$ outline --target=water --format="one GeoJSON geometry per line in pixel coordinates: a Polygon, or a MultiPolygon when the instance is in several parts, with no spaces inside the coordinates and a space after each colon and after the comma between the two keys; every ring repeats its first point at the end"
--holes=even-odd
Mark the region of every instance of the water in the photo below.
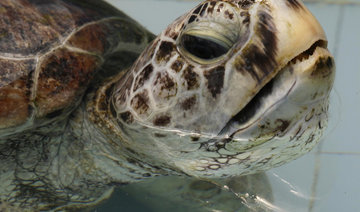
{"type": "MultiPolygon", "coordinates": [[[[270,189],[272,197],[267,196],[266,200],[274,200],[270,202],[259,200],[258,204],[268,206],[276,211],[307,211],[312,212],[335,211],[342,211],[351,212],[360,210],[360,171],[359,167],[360,157],[360,138],[359,134],[360,128],[359,122],[360,118],[360,43],[360,1],[339,3],[334,1],[324,1],[320,2],[312,1],[306,5],[319,20],[325,30],[328,37],[330,51],[335,55],[337,71],[334,89],[331,96],[330,119],[328,130],[320,145],[311,152],[297,160],[278,168],[271,170],[266,173],[269,182],[264,184],[262,188],[270,189]]],[[[140,211],[192,211],[185,202],[170,201],[168,196],[180,194],[175,192],[180,188],[163,187],[156,191],[151,188],[152,182],[145,182],[139,185],[132,185],[123,187],[117,190],[112,197],[95,211],[111,211],[133,212],[140,211]]],[[[163,29],[173,20],[196,5],[200,1],[193,1],[119,0],[108,0],[121,9],[155,33],[159,33],[163,29]]],[[[230,198],[251,204],[251,197],[241,196],[241,191],[234,191],[225,187],[230,183],[214,181],[203,184],[210,194],[215,191],[228,193],[230,198]]],[[[171,180],[183,182],[183,178],[159,179],[162,181],[171,180]]],[[[191,186],[191,181],[186,179],[182,186],[191,186]]],[[[210,204],[204,202],[200,202],[202,210],[210,204]]],[[[209,197],[198,196],[193,198],[202,200],[209,197]]]]}

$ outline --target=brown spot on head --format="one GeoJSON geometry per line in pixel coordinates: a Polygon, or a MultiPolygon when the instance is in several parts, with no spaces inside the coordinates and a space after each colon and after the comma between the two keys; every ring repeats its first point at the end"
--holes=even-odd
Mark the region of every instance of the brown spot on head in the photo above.
{"type": "Polygon", "coordinates": [[[179,72],[180,72],[183,67],[184,63],[179,57],[177,60],[175,60],[171,66],[171,69],[178,73],[179,72]]]}
{"type": "Polygon", "coordinates": [[[191,66],[189,66],[184,70],[183,77],[185,80],[187,85],[187,89],[190,90],[197,89],[199,87],[200,83],[199,84],[200,79],[197,73],[192,70],[194,68],[191,66]]]}
{"type": "Polygon", "coordinates": [[[303,9],[302,5],[301,4],[298,0],[286,0],[286,3],[290,8],[295,9],[303,9]]]}
{"type": "Polygon", "coordinates": [[[196,15],[198,15],[200,12],[203,6],[204,5],[200,5],[194,10],[193,14],[196,15]]]}
{"type": "Polygon", "coordinates": [[[171,78],[167,72],[162,72],[157,73],[154,83],[154,85],[153,90],[156,97],[164,98],[168,98],[176,95],[177,91],[177,85],[175,81],[171,78]]]}
{"type": "Polygon", "coordinates": [[[275,58],[277,53],[277,45],[276,28],[273,22],[273,19],[271,15],[265,11],[260,11],[258,15],[259,19],[259,23],[255,29],[255,34],[260,38],[260,43],[255,42],[251,44],[244,50],[244,54],[236,59],[234,64],[236,69],[240,72],[249,73],[256,81],[261,82],[267,75],[273,71],[276,66],[276,62],[275,58]]]}
{"type": "Polygon", "coordinates": [[[120,116],[121,120],[128,124],[130,124],[134,121],[133,114],[132,116],[131,112],[127,111],[128,112],[124,112],[120,114],[120,116]]]}
{"type": "Polygon", "coordinates": [[[240,16],[243,17],[243,21],[241,22],[245,25],[248,25],[250,22],[250,15],[248,11],[244,11],[240,13],[240,16]]]}
{"type": "Polygon", "coordinates": [[[143,86],[145,82],[149,79],[153,71],[153,66],[150,64],[146,66],[139,74],[136,78],[134,85],[133,91],[135,92],[138,89],[143,86]]]}
{"type": "Polygon", "coordinates": [[[181,101],[180,105],[183,110],[190,110],[196,103],[197,99],[195,95],[193,95],[193,96],[186,99],[182,102],[181,101]]]}
{"type": "Polygon", "coordinates": [[[157,73],[156,80],[155,78],[154,86],[159,85],[160,85],[161,90],[162,89],[170,89],[174,87],[175,85],[174,81],[173,81],[167,73],[168,72],[164,72],[164,74],[160,73],[157,73]]]}
{"type": "Polygon", "coordinates": [[[287,120],[277,119],[276,122],[279,123],[279,127],[278,125],[277,130],[279,130],[281,132],[285,132],[286,129],[287,131],[288,126],[289,128],[290,122],[287,120]]]}
{"type": "Polygon", "coordinates": [[[218,7],[220,9],[222,9],[224,7],[224,3],[220,3],[218,7]]]}
{"type": "Polygon", "coordinates": [[[136,112],[140,115],[144,115],[144,114],[148,115],[150,113],[149,108],[149,98],[147,90],[145,90],[140,93],[136,94],[132,99],[131,101],[131,105],[136,112]]]}
{"type": "Polygon", "coordinates": [[[215,4],[216,6],[216,1],[212,1],[211,3],[210,1],[210,6],[208,7],[207,12],[210,14],[214,12],[215,4]]]}
{"type": "Polygon", "coordinates": [[[333,71],[334,63],[333,59],[330,57],[325,57],[327,58],[322,57],[320,58],[319,58],[314,67],[314,69],[311,74],[312,77],[319,77],[326,78],[330,76],[328,75],[331,75],[333,71]]]}
{"type": "Polygon", "coordinates": [[[205,74],[204,74],[207,80],[207,86],[214,99],[218,93],[219,94],[220,94],[224,84],[224,79],[225,69],[223,66],[219,66],[209,71],[206,71],[205,74]]]}
{"type": "Polygon", "coordinates": [[[202,10],[201,10],[199,15],[202,16],[203,16],[206,11],[207,7],[208,7],[209,3],[207,3],[203,5],[202,10]]]}
{"type": "Polygon", "coordinates": [[[195,15],[193,15],[189,18],[188,23],[189,24],[195,21],[197,16],[195,15]]]}
{"type": "Polygon", "coordinates": [[[165,34],[167,36],[175,40],[176,40],[178,36],[178,32],[176,31],[174,31],[174,29],[170,27],[166,29],[165,34]]]}
{"type": "Polygon", "coordinates": [[[163,61],[167,62],[171,57],[174,51],[175,51],[175,47],[174,43],[167,41],[162,41],[160,45],[158,51],[156,55],[156,60],[159,62],[163,61]]]}
{"type": "Polygon", "coordinates": [[[254,4],[255,0],[241,0],[240,2],[239,0],[238,6],[239,4],[240,8],[245,9],[249,9],[250,7],[250,6],[254,4]]]}
{"type": "Polygon", "coordinates": [[[157,126],[165,126],[169,125],[171,121],[171,117],[168,115],[164,115],[160,116],[156,118],[155,119],[153,122],[154,125],[157,126]]]}
{"type": "Polygon", "coordinates": [[[120,82],[120,89],[117,90],[116,100],[117,104],[125,104],[128,96],[129,96],[132,83],[133,83],[134,77],[132,73],[128,72],[127,76],[124,77],[120,82]],[[129,78],[126,78],[127,77],[129,78]]]}
{"type": "Polygon", "coordinates": [[[230,19],[231,20],[234,18],[234,14],[229,12],[227,9],[225,12],[225,17],[230,19]]]}

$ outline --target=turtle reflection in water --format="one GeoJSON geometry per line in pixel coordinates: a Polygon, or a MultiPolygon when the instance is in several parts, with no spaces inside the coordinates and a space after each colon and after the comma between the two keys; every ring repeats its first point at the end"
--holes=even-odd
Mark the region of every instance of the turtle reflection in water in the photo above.
{"type": "Polygon", "coordinates": [[[196,212],[224,211],[225,212],[272,211],[273,207],[272,205],[274,198],[272,192],[271,186],[267,177],[264,173],[218,179],[204,180],[193,178],[189,178],[172,176],[155,178],[148,180],[119,187],[111,198],[98,208],[98,211],[118,211],[125,207],[124,211],[132,211],[181,212],[187,211],[196,212]]]}
{"type": "Polygon", "coordinates": [[[173,22],[157,37],[124,14],[103,1],[59,0],[50,1],[36,0],[1,0],[0,8],[0,200],[3,204],[30,210],[61,210],[92,206],[109,196],[114,186],[131,183],[155,176],[170,175],[184,175],[207,179],[245,175],[263,171],[290,161],[311,150],[318,141],[326,124],[329,93],[333,84],[334,70],[333,58],[326,48],[327,42],[322,28],[302,3],[296,0],[240,0],[206,1],[173,22]]]}

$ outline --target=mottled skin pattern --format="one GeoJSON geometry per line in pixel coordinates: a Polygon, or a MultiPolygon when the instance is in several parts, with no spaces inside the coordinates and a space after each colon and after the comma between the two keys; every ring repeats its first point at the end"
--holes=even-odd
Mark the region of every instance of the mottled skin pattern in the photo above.
{"type": "Polygon", "coordinates": [[[208,178],[244,175],[266,170],[294,159],[312,149],[319,139],[327,120],[328,96],[332,86],[334,71],[333,58],[326,48],[326,39],[322,28],[301,2],[294,0],[240,0],[206,1],[175,21],[156,38],[130,18],[102,1],[56,0],[51,2],[43,0],[5,0],[0,2],[0,182],[0,202],[30,210],[60,210],[91,206],[109,196],[114,186],[133,182],[150,177],[164,175],[184,175],[208,178]]]}

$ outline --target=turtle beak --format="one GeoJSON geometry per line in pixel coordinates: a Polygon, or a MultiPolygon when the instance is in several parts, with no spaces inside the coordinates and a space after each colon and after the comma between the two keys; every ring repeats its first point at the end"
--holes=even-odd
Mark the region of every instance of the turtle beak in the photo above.
{"type": "Polygon", "coordinates": [[[319,23],[300,1],[271,1],[274,12],[273,17],[277,23],[278,37],[278,52],[276,60],[281,67],[279,71],[267,82],[262,86],[257,94],[230,120],[220,133],[221,136],[226,136],[234,141],[228,148],[235,152],[243,151],[255,146],[262,144],[277,137],[282,137],[288,134],[294,133],[287,138],[295,138],[298,131],[293,132],[300,122],[305,122],[304,126],[315,131],[322,131],[327,120],[327,115],[329,94],[333,85],[335,73],[335,66],[333,57],[327,48],[327,41],[323,30],[319,23]],[[257,138],[252,140],[248,138],[257,138]]]}
{"type": "MultiPolygon", "coordinates": [[[[249,102],[242,102],[238,104],[244,104],[231,119],[227,123],[220,132],[219,136],[241,141],[233,147],[235,152],[247,149],[251,146],[256,146],[253,141],[246,142],[248,138],[255,137],[259,138],[259,145],[276,136],[285,132],[296,124],[299,120],[303,120],[303,114],[312,113],[312,110],[328,106],[328,97],[333,84],[335,72],[335,66],[333,57],[327,48],[327,42],[325,34],[319,23],[300,1],[292,0],[294,1],[269,1],[266,3],[271,4],[273,22],[276,23],[277,51],[275,58],[277,64],[278,71],[274,70],[271,74],[275,74],[266,81],[262,81],[257,84],[257,94],[253,96],[249,102]],[[273,123],[270,125],[265,125],[265,123],[273,123]]],[[[322,113],[326,114],[327,109],[319,109],[322,113]]]]}
{"type": "Polygon", "coordinates": [[[316,46],[326,47],[327,43],[326,36],[321,26],[314,16],[311,14],[301,1],[296,0],[282,1],[275,1],[271,1],[274,21],[277,25],[278,51],[277,60],[280,65],[285,66],[290,61],[307,51],[316,46]]]}

